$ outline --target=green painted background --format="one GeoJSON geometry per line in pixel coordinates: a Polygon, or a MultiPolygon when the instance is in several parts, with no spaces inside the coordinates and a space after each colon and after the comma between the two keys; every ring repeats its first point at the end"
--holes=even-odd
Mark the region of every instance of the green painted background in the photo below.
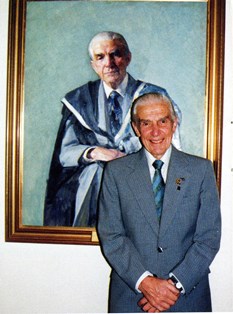
{"type": "Polygon", "coordinates": [[[60,118],[61,107],[60,100],[65,93],[90,80],[96,79],[96,75],[91,69],[87,52],[89,40],[98,32],[105,30],[112,30],[122,33],[125,37],[131,50],[133,57],[128,70],[134,78],[151,82],[166,88],[172,98],[181,108],[183,115],[183,120],[181,129],[183,149],[188,152],[203,156],[204,147],[205,85],[206,41],[206,16],[207,4],[198,2],[140,2],[130,1],[126,2],[110,1],[39,1],[27,3],[25,66],[25,117],[23,199],[23,225],[42,225],[44,197],[49,167],[60,118]]]}

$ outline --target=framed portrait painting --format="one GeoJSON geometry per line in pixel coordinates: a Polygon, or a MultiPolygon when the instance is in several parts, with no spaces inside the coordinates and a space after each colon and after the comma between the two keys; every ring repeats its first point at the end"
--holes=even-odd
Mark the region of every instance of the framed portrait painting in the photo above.
{"type": "Polygon", "coordinates": [[[152,1],[116,1],[49,0],[45,1],[35,0],[10,0],[9,18],[8,71],[7,107],[6,170],[6,241],[25,242],[81,244],[99,244],[95,225],[65,226],[50,226],[44,224],[44,212],[46,189],[54,147],[61,119],[62,106],[61,99],[70,91],[98,78],[91,66],[88,51],[89,42],[95,34],[104,31],[112,31],[122,34],[128,43],[133,58],[127,70],[134,78],[164,87],[181,110],[182,120],[180,129],[182,148],[186,152],[208,158],[213,162],[220,191],[223,88],[224,45],[225,5],[223,0],[171,1],[156,0],[152,1]]]}

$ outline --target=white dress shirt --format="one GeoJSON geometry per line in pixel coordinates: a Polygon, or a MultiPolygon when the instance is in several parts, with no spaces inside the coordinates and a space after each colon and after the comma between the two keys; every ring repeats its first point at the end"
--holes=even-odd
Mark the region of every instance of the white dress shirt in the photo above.
{"type": "MultiPolygon", "coordinates": [[[[166,183],[168,168],[170,160],[172,147],[170,146],[160,160],[164,163],[161,169],[161,173],[164,181],[166,183]]],[[[145,149],[149,170],[151,179],[151,182],[153,182],[153,179],[155,171],[153,164],[156,159],[153,155],[152,155],[145,149]]],[[[148,271],[146,271],[140,276],[137,282],[135,287],[138,292],[141,292],[138,288],[141,282],[148,276],[153,276],[153,274],[148,271]]],[[[174,276],[173,273],[170,273],[169,276],[174,276]]],[[[182,285],[183,290],[182,293],[185,291],[182,285]]],[[[177,279],[176,277],[177,281],[180,281],[177,279]]]]}

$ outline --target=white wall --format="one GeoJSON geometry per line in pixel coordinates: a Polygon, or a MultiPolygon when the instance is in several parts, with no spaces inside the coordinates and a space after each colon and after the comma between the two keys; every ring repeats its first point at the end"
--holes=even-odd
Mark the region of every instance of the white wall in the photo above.
{"type": "MultiPolygon", "coordinates": [[[[109,268],[102,256],[98,246],[85,246],[9,243],[4,242],[5,227],[4,222],[5,217],[4,188],[5,129],[6,95],[7,34],[8,0],[0,0],[0,67],[1,71],[0,82],[0,169],[0,313],[18,314],[23,313],[89,313],[106,312],[107,306],[107,299],[109,268]]],[[[217,312],[233,312],[233,303],[232,299],[233,291],[232,257],[233,237],[232,227],[233,219],[232,215],[233,207],[233,144],[232,140],[233,132],[233,106],[232,102],[233,96],[233,62],[232,58],[233,52],[233,4],[231,0],[227,0],[226,58],[224,114],[222,186],[222,201],[223,233],[221,249],[212,266],[211,280],[213,301],[213,310],[217,312]]]]}

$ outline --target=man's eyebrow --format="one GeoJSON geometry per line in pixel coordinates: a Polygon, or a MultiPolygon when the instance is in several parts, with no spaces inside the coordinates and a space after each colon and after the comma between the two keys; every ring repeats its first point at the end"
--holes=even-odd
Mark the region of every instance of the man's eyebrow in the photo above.
{"type": "Polygon", "coordinates": [[[97,52],[93,54],[96,56],[100,56],[104,54],[103,52],[97,52]]]}
{"type": "Polygon", "coordinates": [[[94,53],[93,55],[93,59],[103,58],[104,56],[104,54],[102,53],[94,53]]]}
{"type": "Polygon", "coordinates": [[[169,119],[172,117],[169,115],[167,115],[163,117],[158,120],[169,119]]]}
{"type": "Polygon", "coordinates": [[[109,53],[112,54],[117,54],[115,55],[120,54],[121,54],[121,50],[118,48],[115,49],[109,53]]]}
{"type": "MultiPolygon", "coordinates": [[[[169,115],[165,115],[167,116],[162,117],[155,121],[160,121],[166,119],[171,119],[171,116],[169,115]]],[[[144,119],[138,118],[138,121],[141,122],[150,122],[153,120],[148,119],[144,119]]]]}
{"type": "Polygon", "coordinates": [[[150,119],[145,119],[137,118],[141,121],[150,121],[150,119]]]}
{"type": "Polygon", "coordinates": [[[151,122],[151,120],[149,119],[142,119],[138,118],[138,121],[141,122],[151,122]]]}

